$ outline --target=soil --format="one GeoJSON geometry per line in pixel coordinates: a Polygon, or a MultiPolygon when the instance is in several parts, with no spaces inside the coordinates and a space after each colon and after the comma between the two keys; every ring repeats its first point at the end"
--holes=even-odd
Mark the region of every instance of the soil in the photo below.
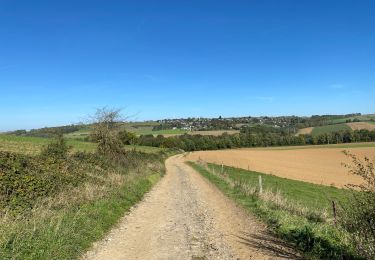
{"type": "Polygon", "coordinates": [[[338,187],[343,187],[347,184],[360,184],[362,180],[358,177],[348,173],[348,169],[341,164],[352,162],[343,154],[342,150],[348,150],[362,158],[366,156],[370,158],[375,158],[375,147],[347,148],[332,148],[288,149],[238,149],[214,151],[203,151],[190,153],[187,157],[187,160],[195,161],[202,160],[208,162],[241,168],[268,174],[272,174],[281,177],[325,185],[332,185],[338,187]]]}

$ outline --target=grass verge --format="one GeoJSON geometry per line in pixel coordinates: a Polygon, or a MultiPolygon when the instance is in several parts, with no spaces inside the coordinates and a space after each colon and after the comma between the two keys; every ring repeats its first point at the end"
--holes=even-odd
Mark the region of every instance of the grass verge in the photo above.
{"type": "Polygon", "coordinates": [[[0,210],[0,259],[74,259],[78,258],[89,249],[92,243],[103,238],[106,234],[131,207],[139,201],[164,174],[164,160],[169,154],[162,153],[156,154],[148,154],[137,152],[129,152],[120,162],[107,161],[95,154],[73,154],[56,167],[54,162],[47,165],[37,165],[38,157],[5,154],[3,160],[7,163],[4,168],[0,168],[0,188],[17,185],[22,182],[23,187],[30,187],[35,184],[36,177],[39,172],[45,171],[45,167],[54,171],[54,179],[73,171],[78,177],[70,177],[74,179],[63,180],[60,188],[56,188],[54,192],[47,193],[47,190],[38,190],[33,203],[29,203],[24,207],[14,207],[12,201],[16,200],[20,203],[24,201],[26,195],[23,191],[13,195],[9,201],[0,210]],[[3,179],[3,176],[15,174],[23,176],[3,179]],[[35,164],[25,163],[29,161],[35,164]],[[60,169],[66,169],[66,173],[60,169]]]}
{"type": "Polygon", "coordinates": [[[329,187],[280,178],[275,176],[264,175],[259,173],[247,171],[230,167],[224,167],[223,171],[220,166],[212,164],[201,164],[189,162],[187,163],[219,188],[224,193],[253,214],[257,216],[268,225],[269,228],[278,236],[293,245],[294,247],[303,252],[305,257],[310,258],[335,259],[360,259],[356,254],[347,233],[340,228],[335,226],[332,216],[329,211],[329,200],[333,198],[338,201],[345,200],[345,193],[349,191],[329,187]],[[259,192],[258,177],[259,175],[263,176],[264,185],[264,189],[262,193],[259,192]],[[326,200],[322,198],[328,196],[326,200]]]}

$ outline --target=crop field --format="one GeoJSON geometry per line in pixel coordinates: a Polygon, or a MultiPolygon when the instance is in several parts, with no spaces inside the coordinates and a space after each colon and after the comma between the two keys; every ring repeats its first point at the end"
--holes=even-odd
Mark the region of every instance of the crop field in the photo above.
{"type": "Polygon", "coordinates": [[[359,130],[363,129],[370,130],[370,131],[375,129],[375,122],[371,121],[363,122],[357,122],[345,123],[345,121],[343,122],[339,122],[333,125],[329,125],[316,127],[311,127],[299,129],[298,133],[296,134],[312,134],[313,136],[317,136],[322,134],[326,134],[339,131],[346,130],[359,130]]]}
{"type": "Polygon", "coordinates": [[[208,130],[206,131],[194,131],[188,132],[190,131],[184,131],[184,132],[179,134],[173,133],[165,133],[163,134],[166,138],[167,137],[175,136],[183,134],[198,135],[215,136],[219,136],[225,133],[231,134],[235,134],[241,132],[237,130],[214,130],[210,131],[208,130]]]}
{"type": "MultiPolygon", "coordinates": [[[[13,152],[31,155],[34,155],[40,152],[43,146],[47,145],[51,140],[50,138],[30,137],[25,137],[6,135],[0,134],[0,151],[4,151],[13,152]]],[[[73,139],[68,139],[67,143],[71,146],[73,151],[78,151],[93,152],[96,148],[96,143],[85,142],[73,139]]],[[[147,153],[156,153],[163,150],[162,148],[151,147],[145,146],[131,146],[129,145],[124,147],[128,150],[135,150],[147,153]]]]}
{"type": "Polygon", "coordinates": [[[68,139],[80,140],[84,140],[85,138],[89,136],[90,132],[90,130],[89,128],[86,128],[82,129],[78,131],[67,134],[64,134],[64,137],[68,139]]]}
{"type": "MultiPolygon", "coordinates": [[[[375,124],[367,123],[369,122],[355,122],[351,123],[347,123],[348,126],[353,130],[359,130],[364,129],[369,130],[371,131],[375,129],[375,124]]],[[[374,123],[373,121],[372,123],[374,123]]]]}
{"type": "Polygon", "coordinates": [[[350,117],[346,117],[335,119],[328,121],[328,123],[332,124],[336,124],[345,123],[348,119],[352,120],[357,119],[363,121],[368,121],[372,119],[375,119],[375,114],[369,114],[365,115],[350,117]]]}
{"type": "Polygon", "coordinates": [[[311,133],[313,136],[317,136],[322,134],[326,134],[334,132],[341,131],[350,130],[350,127],[346,124],[337,124],[333,125],[329,125],[317,127],[314,127],[311,133]]]}
{"type": "Polygon", "coordinates": [[[302,134],[311,134],[314,128],[315,127],[309,127],[307,128],[299,129],[297,135],[302,134]]]}
{"type": "Polygon", "coordinates": [[[366,156],[370,158],[375,158],[375,143],[361,144],[334,146],[327,145],[322,147],[312,146],[299,147],[271,148],[237,149],[232,150],[210,151],[201,151],[188,154],[186,159],[192,161],[202,160],[206,162],[225,165],[259,172],[267,174],[272,174],[280,177],[313,183],[339,187],[343,187],[347,184],[351,183],[356,184],[360,183],[360,179],[348,173],[348,169],[343,166],[342,163],[350,163],[350,160],[343,154],[342,150],[347,150],[361,157],[366,156]]]}
{"type": "MultiPolygon", "coordinates": [[[[179,129],[171,129],[159,130],[153,131],[154,126],[159,124],[155,122],[130,122],[128,123],[122,123],[120,130],[125,130],[134,133],[139,136],[142,135],[155,135],[153,136],[162,135],[165,137],[177,136],[185,134],[198,135],[209,135],[218,136],[224,133],[233,134],[241,132],[237,130],[218,130],[196,131],[191,131],[179,129]]],[[[77,131],[70,133],[64,135],[65,138],[73,140],[82,141],[90,135],[91,128],[88,124],[87,126],[77,131]]]]}

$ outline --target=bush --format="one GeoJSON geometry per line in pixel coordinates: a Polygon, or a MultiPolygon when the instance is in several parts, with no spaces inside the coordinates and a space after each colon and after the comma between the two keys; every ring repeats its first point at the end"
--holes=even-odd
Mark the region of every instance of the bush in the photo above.
{"type": "Polygon", "coordinates": [[[73,186],[78,184],[83,177],[77,170],[79,165],[70,161],[60,161],[58,162],[46,160],[42,157],[36,157],[26,156],[4,152],[0,152],[0,214],[9,211],[17,214],[29,209],[33,208],[38,199],[52,195],[69,185],[73,186]]]}
{"type": "Polygon", "coordinates": [[[351,158],[354,165],[346,165],[350,170],[351,173],[362,178],[364,183],[360,185],[348,185],[348,187],[355,191],[350,201],[350,203],[344,206],[341,213],[341,225],[350,233],[358,251],[368,259],[375,259],[375,176],[374,163],[365,157],[363,162],[354,155],[347,152],[344,153],[351,158]]]}
{"type": "Polygon", "coordinates": [[[63,160],[67,159],[69,150],[72,148],[67,145],[67,144],[65,140],[62,136],[63,135],[59,135],[56,139],[42,149],[41,153],[41,157],[47,159],[63,160]]]}
{"type": "Polygon", "coordinates": [[[104,108],[100,108],[102,109],[97,109],[96,113],[92,117],[92,130],[90,134],[90,139],[98,144],[97,147],[97,151],[102,155],[109,157],[116,157],[121,156],[122,152],[122,143],[117,132],[121,118],[120,110],[104,108]]]}

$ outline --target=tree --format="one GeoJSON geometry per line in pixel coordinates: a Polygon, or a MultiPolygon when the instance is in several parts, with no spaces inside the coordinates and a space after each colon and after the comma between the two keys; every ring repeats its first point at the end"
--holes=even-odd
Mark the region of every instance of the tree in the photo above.
{"type": "Polygon", "coordinates": [[[117,133],[119,125],[122,120],[121,111],[120,109],[112,109],[105,107],[103,108],[99,108],[93,116],[91,116],[92,130],[90,135],[92,140],[98,144],[97,149],[98,153],[111,157],[115,157],[123,151],[122,147],[122,143],[117,133]]]}

